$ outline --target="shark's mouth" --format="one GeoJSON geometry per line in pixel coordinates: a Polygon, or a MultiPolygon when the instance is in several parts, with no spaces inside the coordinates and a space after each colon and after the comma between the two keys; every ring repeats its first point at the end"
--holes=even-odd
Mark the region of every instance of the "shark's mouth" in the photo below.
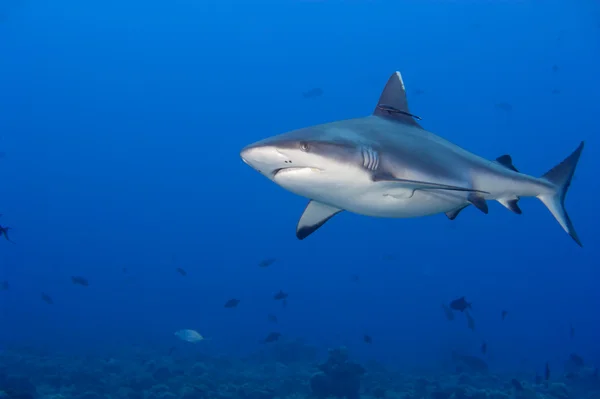
{"type": "Polygon", "coordinates": [[[273,171],[273,178],[286,174],[292,173],[313,172],[321,172],[322,170],[317,168],[309,167],[286,167],[284,168],[279,168],[273,171]]]}

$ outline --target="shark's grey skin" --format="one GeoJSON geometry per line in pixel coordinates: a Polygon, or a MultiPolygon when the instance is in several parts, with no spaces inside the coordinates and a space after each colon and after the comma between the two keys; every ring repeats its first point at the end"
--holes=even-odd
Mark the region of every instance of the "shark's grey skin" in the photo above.
{"type": "Polygon", "coordinates": [[[416,217],[444,213],[452,220],[467,206],[473,205],[484,213],[488,213],[487,200],[496,200],[513,212],[521,214],[518,204],[519,197],[536,197],[542,201],[565,230],[581,246],[580,241],[564,207],[564,200],[583,147],[583,143],[567,158],[540,178],[518,172],[508,154],[490,161],[469,152],[422,128],[409,111],[405,89],[400,73],[396,72],[390,78],[372,115],[361,118],[333,122],[292,131],[251,144],[240,151],[243,161],[280,186],[310,200],[297,226],[297,237],[302,240],[316,230],[332,217],[343,210],[369,216],[396,218],[416,217]]]}

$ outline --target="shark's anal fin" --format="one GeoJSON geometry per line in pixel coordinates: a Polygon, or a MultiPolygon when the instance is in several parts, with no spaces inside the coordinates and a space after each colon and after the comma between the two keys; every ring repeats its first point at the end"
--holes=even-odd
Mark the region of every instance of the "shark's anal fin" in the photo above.
{"type": "Polygon", "coordinates": [[[314,200],[311,200],[306,207],[297,225],[296,231],[296,235],[298,239],[302,240],[307,237],[318,229],[334,216],[343,210],[314,200]]]}
{"type": "Polygon", "coordinates": [[[463,205],[460,207],[451,211],[449,211],[445,213],[449,220],[454,220],[462,210],[469,206],[470,204],[466,203],[468,204],[463,205]]]}
{"type": "Polygon", "coordinates": [[[488,206],[485,199],[480,195],[477,194],[479,193],[471,193],[467,196],[467,200],[477,208],[481,211],[486,214],[488,214],[488,206]]]}
{"type": "Polygon", "coordinates": [[[444,184],[413,180],[396,178],[388,173],[379,173],[372,176],[372,181],[377,182],[385,182],[392,183],[398,187],[401,187],[407,190],[412,190],[413,192],[417,190],[443,190],[467,192],[474,194],[489,194],[486,192],[464,187],[444,184]]]}
{"type": "Polygon", "coordinates": [[[519,172],[514,165],[513,165],[511,156],[506,154],[499,157],[496,160],[497,163],[507,168],[516,172],[519,172]]]}
{"type": "Polygon", "coordinates": [[[395,72],[389,79],[381,95],[373,114],[379,116],[387,117],[414,127],[423,129],[415,119],[422,119],[412,114],[409,110],[405,87],[400,72],[395,72]]]}
{"type": "Polygon", "coordinates": [[[506,208],[516,214],[522,214],[522,211],[518,205],[519,198],[517,197],[513,197],[515,198],[502,198],[498,199],[498,202],[504,206],[506,208]]]}

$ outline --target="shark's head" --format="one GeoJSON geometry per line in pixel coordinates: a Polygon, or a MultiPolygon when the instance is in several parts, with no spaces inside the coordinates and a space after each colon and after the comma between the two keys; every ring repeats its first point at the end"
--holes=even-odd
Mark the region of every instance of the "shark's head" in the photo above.
{"type": "Polygon", "coordinates": [[[353,177],[347,171],[354,166],[362,165],[363,157],[360,146],[346,136],[343,130],[325,128],[320,126],[297,130],[256,142],[242,149],[240,154],[243,161],[268,178],[283,187],[300,195],[311,196],[311,190],[318,190],[320,186],[325,186],[333,181],[340,183],[340,179],[353,177]]]}

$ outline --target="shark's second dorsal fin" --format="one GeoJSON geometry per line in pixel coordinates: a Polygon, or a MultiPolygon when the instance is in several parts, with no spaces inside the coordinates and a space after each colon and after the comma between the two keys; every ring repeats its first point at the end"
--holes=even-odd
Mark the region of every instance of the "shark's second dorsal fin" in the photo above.
{"type": "Polygon", "coordinates": [[[414,127],[422,128],[415,119],[415,118],[420,120],[421,118],[410,113],[404,84],[400,72],[396,71],[389,79],[380,97],[377,105],[374,111],[374,115],[387,117],[414,127]]]}

